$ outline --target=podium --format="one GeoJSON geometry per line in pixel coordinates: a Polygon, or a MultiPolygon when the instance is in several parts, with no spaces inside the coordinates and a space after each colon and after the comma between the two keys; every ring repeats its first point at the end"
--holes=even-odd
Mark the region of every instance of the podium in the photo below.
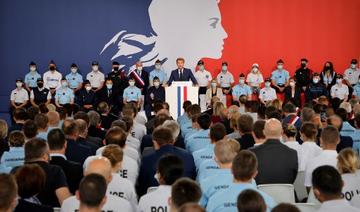
{"type": "Polygon", "coordinates": [[[171,86],[165,88],[165,100],[169,105],[170,115],[175,119],[173,120],[177,120],[178,117],[182,115],[183,111],[182,107],[183,103],[183,102],[188,100],[192,102],[192,104],[198,104],[198,89],[200,88],[193,86],[191,81],[173,81],[171,85],[171,86]]]}

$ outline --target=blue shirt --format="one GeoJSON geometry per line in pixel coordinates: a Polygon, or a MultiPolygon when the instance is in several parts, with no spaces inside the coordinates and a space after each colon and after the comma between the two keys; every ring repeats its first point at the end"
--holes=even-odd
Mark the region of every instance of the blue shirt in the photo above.
{"type": "Polygon", "coordinates": [[[29,87],[37,87],[37,79],[41,78],[41,76],[36,70],[34,73],[30,71],[30,72],[25,75],[25,79],[24,80],[25,84],[29,87]]]}
{"type": "Polygon", "coordinates": [[[1,164],[2,164],[6,167],[12,168],[18,166],[20,166],[24,164],[24,148],[22,147],[10,147],[9,151],[8,152],[4,152],[1,158],[1,164]]]}
{"type": "Polygon", "coordinates": [[[66,80],[68,81],[70,89],[74,89],[79,87],[79,84],[83,83],[83,79],[82,75],[77,72],[74,74],[75,73],[70,73],[67,75],[66,76],[66,80]]]}
{"type": "Polygon", "coordinates": [[[185,138],[187,134],[193,130],[195,130],[192,127],[192,120],[190,119],[188,120],[184,120],[180,126],[182,136],[185,138]]]}
{"type": "Polygon", "coordinates": [[[153,81],[153,80],[154,77],[158,77],[160,81],[160,84],[163,84],[167,77],[167,76],[164,70],[157,70],[155,69],[151,71],[149,75],[149,80],[153,81]]]}
{"type": "Polygon", "coordinates": [[[283,69],[284,70],[278,71],[280,70],[274,70],[272,73],[271,79],[274,80],[275,80],[276,84],[279,85],[284,84],[288,81],[289,77],[289,72],[283,69]]]}
{"type": "Polygon", "coordinates": [[[204,148],[208,146],[209,145],[211,141],[210,140],[209,134],[210,130],[208,129],[206,130],[202,129],[197,132],[191,135],[187,140],[186,145],[186,149],[191,153],[204,148]]]}
{"type": "Polygon", "coordinates": [[[187,113],[184,112],[182,115],[177,118],[177,122],[179,123],[180,127],[184,122],[189,121],[191,122],[191,120],[188,116],[187,113]]]}
{"type": "Polygon", "coordinates": [[[360,83],[358,83],[353,87],[354,91],[353,94],[359,98],[360,98],[360,83]]]}
{"type": "Polygon", "coordinates": [[[205,147],[205,148],[198,150],[194,152],[193,151],[193,155],[196,168],[199,169],[201,163],[206,160],[209,159],[213,159],[214,153],[214,144],[210,144],[205,147]]]}
{"type": "Polygon", "coordinates": [[[238,100],[241,95],[245,95],[248,96],[252,94],[252,92],[250,86],[249,86],[245,84],[244,84],[241,86],[238,84],[232,88],[232,94],[233,98],[237,99],[238,100]]]}
{"type": "Polygon", "coordinates": [[[210,159],[203,161],[200,165],[197,172],[197,181],[200,182],[206,178],[210,176],[213,176],[214,172],[219,168],[218,164],[213,160],[215,159],[210,159]]]}
{"type": "Polygon", "coordinates": [[[56,90],[55,98],[59,103],[60,104],[68,104],[72,102],[74,98],[74,94],[73,90],[67,87],[65,88],[61,87],[56,90]]]}
{"type": "Polygon", "coordinates": [[[130,86],[128,87],[124,90],[123,97],[127,102],[136,101],[136,102],[139,101],[139,100],[141,96],[141,90],[135,86],[130,86]]]}
{"type": "Polygon", "coordinates": [[[45,132],[39,132],[36,137],[39,138],[46,140],[47,140],[47,136],[49,131],[45,132]]]}
{"type": "Polygon", "coordinates": [[[340,133],[341,136],[348,136],[352,137],[352,136],[355,132],[356,129],[352,126],[351,126],[349,122],[345,121],[344,120],[340,133]]]}
{"type": "Polygon", "coordinates": [[[358,155],[360,155],[360,130],[358,129],[356,129],[353,134],[349,135],[353,140],[353,147],[352,147],[355,152],[357,152],[358,155]]]}
{"type": "Polygon", "coordinates": [[[206,211],[213,212],[237,212],[237,198],[239,194],[243,191],[247,189],[251,189],[257,191],[263,198],[267,207],[267,211],[271,211],[271,209],[277,205],[273,198],[268,195],[265,193],[257,189],[253,184],[247,183],[234,183],[228,186],[230,187],[216,193],[210,197],[206,208],[206,211]]]}

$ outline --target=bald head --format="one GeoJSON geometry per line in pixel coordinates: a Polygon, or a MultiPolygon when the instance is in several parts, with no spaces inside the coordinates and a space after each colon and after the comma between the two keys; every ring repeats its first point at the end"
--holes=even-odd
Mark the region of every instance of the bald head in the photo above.
{"type": "Polygon", "coordinates": [[[103,157],[98,157],[98,158],[91,160],[86,167],[84,171],[84,176],[94,173],[102,175],[107,181],[108,184],[111,181],[112,177],[112,169],[110,161],[107,158],[103,157]]]}
{"type": "Polygon", "coordinates": [[[282,127],[281,123],[278,119],[272,118],[268,120],[267,120],[264,127],[264,134],[267,140],[268,139],[279,139],[281,137],[282,133],[282,127]]]}

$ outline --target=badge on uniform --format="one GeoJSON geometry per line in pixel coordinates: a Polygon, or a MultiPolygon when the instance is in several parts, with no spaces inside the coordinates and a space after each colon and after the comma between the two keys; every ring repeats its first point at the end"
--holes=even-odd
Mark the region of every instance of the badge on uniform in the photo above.
{"type": "Polygon", "coordinates": [[[209,78],[209,75],[206,75],[206,78],[209,78]]]}
{"type": "Polygon", "coordinates": [[[133,94],[133,92],[130,93],[133,94]]]}
{"type": "Polygon", "coordinates": [[[263,91],[263,95],[264,94],[267,92],[263,91]]]}
{"type": "Polygon", "coordinates": [[[93,75],[90,75],[90,77],[93,77],[93,75]]]}
{"type": "Polygon", "coordinates": [[[65,93],[62,94],[65,95],[65,93]]]}
{"type": "Polygon", "coordinates": [[[34,77],[32,77],[32,80],[34,80],[34,77]]]}
{"type": "Polygon", "coordinates": [[[223,78],[223,76],[220,76],[220,78],[223,78]]]}
{"type": "Polygon", "coordinates": [[[75,78],[72,79],[75,80],[75,78]]]}

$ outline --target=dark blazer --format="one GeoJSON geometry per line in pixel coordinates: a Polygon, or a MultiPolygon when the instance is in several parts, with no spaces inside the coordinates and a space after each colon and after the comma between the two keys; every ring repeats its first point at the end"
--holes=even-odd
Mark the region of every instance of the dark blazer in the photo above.
{"type": "Polygon", "coordinates": [[[83,170],[81,165],[82,164],[71,161],[69,161],[64,158],[60,156],[52,156],[49,164],[56,165],[60,167],[61,167],[65,174],[69,188],[70,192],[75,195],[75,192],[78,188],[81,180],[83,176],[83,170]]]}
{"type": "Polygon", "coordinates": [[[95,144],[88,141],[89,140],[81,137],[78,137],[77,142],[82,145],[85,146],[86,146],[90,148],[92,152],[92,155],[95,155],[97,150],[99,147],[95,144]]]}
{"type": "Polygon", "coordinates": [[[82,165],[86,159],[88,157],[92,155],[92,153],[90,147],[84,146],[71,139],[67,139],[67,146],[65,154],[68,160],[79,163],[82,165]]]}
{"type": "MultiPolygon", "coordinates": [[[[193,83],[194,84],[198,84],[197,81],[192,72],[190,69],[184,68],[183,71],[183,81],[189,81],[191,78],[191,80],[193,83]]],[[[176,69],[172,71],[169,79],[167,84],[170,85],[174,81],[181,81],[180,79],[179,72],[179,71],[180,70],[176,69]]]]}
{"type": "Polygon", "coordinates": [[[103,139],[105,138],[106,132],[105,130],[94,126],[89,126],[88,131],[88,135],[94,137],[98,138],[103,139]]]}
{"type": "Polygon", "coordinates": [[[349,136],[341,136],[340,134],[340,143],[338,144],[336,150],[337,148],[337,152],[339,152],[343,149],[348,147],[351,148],[352,148],[353,144],[353,139],[349,136]]]}
{"type": "Polygon", "coordinates": [[[294,97],[292,97],[291,88],[290,86],[286,86],[284,90],[284,94],[285,98],[284,103],[285,104],[289,102],[292,102],[295,106],[300,107],[301,107],[301,89],[297,86],[296,85],[295,90],[294,97]]]}
{"type": "Polygon", "coordinates": [[[135,78],[135,86],[139,88],[140,90],[141,88],[142,95],[145,95],[147,93],[147,89],[149,86],[149,73],[144,70],[141,71],[141,73],[140,77],[144,83],[144,85],[142,85],[140,81],[138,81],[134,75],[140,75],[137,72],[137,70],[133,70],[135,71],[130,72],[130,77],[135,78]]]}
{"type": "Polygon", "coordinates": [[[26,201],[22,199],[19,199],[18,203],[14,211],[15,212],[52,212],[54,211],[52,207],[43,205],[40,205],[26,201]]]}
{"type": "Polygon", "coordinates": [[[293,184],[297,175],[298,169],[298,161],[297,152],[283,144],[279,140],[273,139],[269,139],[264,143],[249,150],[254,152],[257,157],[258,163],[258,173],[255,179],[258,185],[263,184],[274,184],[278,183],[283,184],[293,184]]]}
{"type": "Polygon", "coordinates": [[[97,105],[101,102],[105,102],[110,106],[121,104],[121,97],[116,89],[113,88],[109,90],[112,92],[108,92],[108,90],[106,86],[103,86],[103,88],[96,92],[96,105],[97,105]]]}
{"type": "Polygon", "coordinates": [[[196,170],[193,157],[190,153],[184,150],[179,148],[172,145],[164,145],[154,152],[147,155],[142,158],[141,163],[137,186],[137,192],[139,197],[146,193],[148,187],[155,186],[159,185],[155,178],[153,177],[155,174],[158,160],[164,155],[168,154],[172,154],[177,156],[182,159],[184,166],[184,176],[194,179],[196,178],[196,170]]]}
{"type": "Polygon", "coordinates": [[[242,150],[247,149],[254,146],[255,142],[251,133],[247,133],[243,135],[242,134],[241,138],[235,139],[239,142],[241,149],[242,150]]]}

